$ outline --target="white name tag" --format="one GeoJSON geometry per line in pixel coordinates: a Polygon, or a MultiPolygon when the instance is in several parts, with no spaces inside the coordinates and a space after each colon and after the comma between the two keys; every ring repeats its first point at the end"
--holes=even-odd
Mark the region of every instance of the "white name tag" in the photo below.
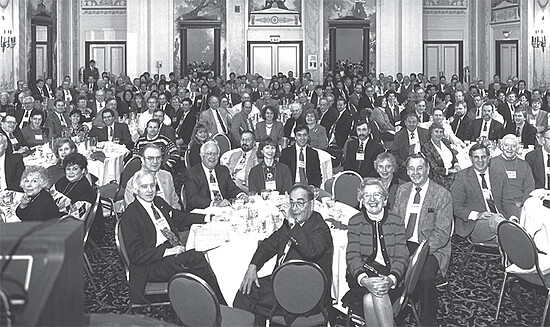
{"type": "Polygon", "coordinates": [[[410,213],[418,213],[416,214],[420,213],[421,208],[420,204],[411,204],[410,209],[410,213]]]}
{"type": "Polygon", "coordinates": [[[41,134],[37,135],[35,135],[35,140],[43,140],[43,135],[41,134]]]}
{"type": "Polygon", "coordinates": [[[508,178],[512,179],[516,179],[516,171],[506,171],[506,172],[508,176],[508,178]]]}
{"type": "Polygon", "coordinates": [[[359,161],[363,161],[364,159],[364,153],[356,153],[356,160],[359,161]]]}
{"type": "Polygon", "coordinates": [[[298,168],[304,168],[304,169],[306,168],[305,161],[298,161],[298,168]]]}
{"type": "Polygon", "coordinates": [[[276,182],[274,181],[266,181],[265,184],[265,189],[270,190],[275,190],[277,189],[276,184],[276,182]]]}
{"type": "Polygon", "coordinates": [[[492,197],[491,191],[487,189],[483,189],[483,195],[485,200],[491,199],[492,197]]]}

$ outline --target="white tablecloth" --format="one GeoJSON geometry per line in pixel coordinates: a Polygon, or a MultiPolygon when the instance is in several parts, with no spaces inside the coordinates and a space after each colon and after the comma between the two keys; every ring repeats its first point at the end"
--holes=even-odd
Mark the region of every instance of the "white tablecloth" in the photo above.
{"type": "Polygon", "coordinates": [[[10,191],[3,190],[5,191],[0,192],[0,221],[7,223],[20,222],[20,220],[15,213],[18,206],[21,202],[24,193],[20,192],[10,191]],[[7,191],[13,194],[13,199],[10,204],[6,204],[4,196],[7,191]]]}
{"type": "MultiPolygon", "coordinates": [[[[244,232],[246,225],[245,219],[242,215],[247,213],[246,209],[240,213],[229,209],[209,208],[207,212],[218,212],[217,216],[229,221],[211,223],[204,225],[193,225],[185,248],[205,251],[218,280],[222,292],[228,304],[232,303],[259,242],[270,235],[271,231],[264,232],[263,228],[256,229],[252,227],[255,231],[244,232]]],[[[345,279],[346,269],[346,262],[347,230],[332,229],[334,247],[332,297],[336,300],[339,307],[341,298],[349,289],[345,279]]],[[[346,224],[353,215],[357,213],[357,210],[342,203],[336,203],[335,209],[329,211],[335,215],[339,214],[339,221],[346,224]]],[[[259,219],[278,211],[272,202],[264,202],[260,197],[256,196],[255,203],[249,206],[259,209],[259,219]]],[[[271,274],[275,266],[275,256],[264,265],[258,273],[260,278],[271,274]]],[[[325,219],[330,217],[328,208],[317,200],[313,209],[320,213],[325,219]]],[[[248,203],[245,207],[249,207],[248,203]]]]}

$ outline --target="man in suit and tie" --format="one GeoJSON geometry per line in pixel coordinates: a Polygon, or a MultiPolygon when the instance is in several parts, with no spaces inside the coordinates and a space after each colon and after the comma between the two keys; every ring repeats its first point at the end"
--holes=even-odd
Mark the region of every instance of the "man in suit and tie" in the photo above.
{"type": "Polygon", "coordinates": [[[95,91],[95,99],[91,100],[90,101],[88,106],[91,110],[93,118],[94,117],[95,117],[102,112],[100,111],[106,107],[105,95],[105,91],[103,90],[99,90],[95,91]]]}
{"type": "Polygon", "coordinates": [[[8,153],[8,140],[7,136],[0,134],[0,190],[10,190],[22,192],[21,186],[20,185],[21,177],[25,168],[22,154],[16,153],[8,153]]]}
{"type": "Polygon", "coordinates": [[[47,98],[46,94],[44,90],[44,83],[43,79],[37,79],[35,85],[31,90],[31,95],[36,98],[41,100],[41,101],[47,98]]]}
{"type": "Polygon", "coordinates": [[[157,194],[157,181],[152,173],[145,171],[139,171],[134,177],[133,185],[136,192],[136,198],[123,213],[120,223],[120,230],[130,262],[130,297],[133,303],[147,303],[143,296],[147,282],[166,282],[178,272],[190,272],[202,278],[213,290],[220,304],[226,304],[220,289],[215,275],[203,254],[194,250],[185,250],[185,240],[180,240],[177,232],[196,224],[205,223],[205,215],[187,214],[173,208],[157,194]]]}
{"type": "Polygon", "coordinates": [[[7,137],[7,146],[6,153],[10,154],[15,153],[25,153],[28,149],[27,144],[25,138],[17,124],[16,117],[12,114],[6,114],[2,119],[0,133],[7,137]]]}
{"type": "Polygon", "coordinates": [[[512,93],[512,92],[516,94],[517,96],[517,92],[518,90],[512,78],[508,78],[506,84],[505,88],[504,89],[506,94],[512,93]]]}
{"type": "Polygon", "coordinates": [[[309,185],[313,185],[316,187],[320,187],[322,179],[318,152],[308,145],[309,137],[309,130],[306,124],[302,125],[297,125],[294,129],[294,133],[296,142],[294,146],[287,147],[281,151],[280,162],[286,164],[290,169],[293,183],[303,183],[309,185]]]}
{"type": "Polygon", "coordinates": [[[528,145],[532,145],[534,147],[536,144],[536,140],[537,130],[534,126],[527,122],[526,123],[527,114],[525,110],[519,110],[519,109],[514,112],[513,117],[513,122],[507,125],[504,131],[503,135],[511,134],[521,138],[521,142],[524,148],[528,148],[528,145]]]}
{"type": "Polygon", "coordinates": [[[350,95],[349,99],[349,103],[355,107],[358,112],[362,109],[359,104],[363,96],[364,96],[363,91],[363,86],[361,83],[357,83],[354,88],[354,92],[350,95]]]}
{"type": "Polygon", "coordinates": [[[344,145],[348,138],[352,129],[354,124],[354,120],[352,115],[347,107],[347,102],[341,98],[336,101],[336,108],[338,112],[338,116],[336,120],[329,130],[329,137],[328,135],[329,144],[335,144],[341,149],[343,149],[344,145]]]}
{"type": "Polygon", "coordinates": [[[165,93],[160,93],[158,97],[159,108],[164,111],[167,116],[172,120],[175,118],[175,110],[169,102],[167,97],[165,93]]]}
{"type": "Polygon", "coordinates": [[[231,134],[232,140],[236,145],[241,141],[241,137],[243,132],[248,131],[254,133],[255,127],[254,120],[251,115],[252,109],[252,104],[249,100],[242,101],[242,107],[241,111],[237,112],[234,116],[231,123],[231,134]]]}
{"type": "Polygon", "coordinates": [[[478,80],[477,85],[479,93],[482,98],[487,99],[489,94],[487,89],[485,89],[485,84],[484,80],[478,80]]]}
{"type": "MultiPolygon", "coordinates": [[[[176,144],[176,138],[175,131],[170,124],[162,123],[160,127],[159,134],[162,135],[166,136],[173,144],[176,144]]],[[[160,108],[156,108],[153,114],[153,119],[156,119],[161,122],[164,122],[166,114],[164,110],[160,108]]]]}
{"type": "Polygon", "coordinates": [[[518,92],[517,96],[518,98],[522,96],[523,95],[525,95],[529,103],[530,104],[531,104],[532,96],[531,92],[526,89],[526,84],[525,80],[519,80],[517,88],[518,88],[518,92]]]}
{"type": "MultiPolygon", "coordinates": [[[[401,121],[401,109],[399,106],[397,99],[397,94],[394,92],[387,92],[385,96],[387,100],[387,105],[385,110],[392,125],[397,126],[401,121]]],[[[415,93],[411,92],[407,96],[412,99],[410,101],[414,103],[414,100],[416,97],[415,93]]]]}
{"type": "Polygon", "coordinates": [[[209,109],[201,112],[199,117],[198,122],[203,124],[207,126],[210,135],[214,135],[220,133],[224,134],[229,135],[231,126],[231,119],[226,109],[220,108],[220,104],[218,96],[211,96],[209,99],[209,109]]]}
{"type": "Polygon", "coordinates": [[[24,110],[19,110],[15,111],[14,115],[16,116],[18,124],[18,127],[21,129],[30,124],[31,120],[31,113],[34,108],[34,98],[31,96],[25,96],[22,101],[22,109],[24,110]]]}
{"type": "Polygon", "coordinates": [[[248,196],[235,184],[227,167],[218,164],[220,154],[220,150],[216,142],[212,141],[208,141],[202,145],[200,151],[201,163],[194,166],[187,170],[184,177],[184,181],[188,210],[190,211],[196,208],[206,208],[210,206],[230,206],[229,200],[236,198],[247,200],[248,196]]]}
{"type": "MultiPolygon", "coordinates": [[[[250,263],[233,303],[233,307],[249,311],[255,315],[255,326],[265,326],[265,321],[269,317],[274,304],[275,304],[271,285],[271,276],[258,278],[258,272],[268,260],[276,256],[275,268],[290,260],[303,260],[318,264],[325,274],[328,281],[332,280],[332,258],[334,250],[330,229],[320,214],[313,210],[314,195],[307,185],[295,184],[290,192],[290,205],[282,209],[285,219],[281,227],[270,236],[259,243],[258,247],[250,263]]],[[[286,323],[290,326],[295,318],[292,314],[284,313],[286,323]]]]}
{"type": "MultiPolygon", "coordinates": [[[[192,132],[195,126],[197,121],[195,111],[192,106],[192,102],[190,98],[184,98],[181,102],[180,110],[176,112],[176,118],[172,126],[174,128],[176,135],[176,143],[181,147],[187,148],[192,136],[192,132]]],[[[173,97],[171,101],[180,101],[178,97],[173,97]]]]}
{"type": "Polygon", "coordinates": [[[454,106],[455,114],[452,118],[450,123],[452,130],[457,137],[462,141],[469,140],[467,137],[467,133],[468,127],[471,123],[474,120],[467,114],[466,105],[464,101],[456,102],[454,106]]]}
{"type": "Polygon", "coordinates": [[[482,107],[482,118],[476,119],[470,124],[467,130],[466,134],[466,138],[472,141],[476,141],[479,137],[484,137],[490,140],[498,140],[503,136],[504,130],[503,126],[497,121],[493,119],[494,106],[490,103],[486,102],[482,107]]]}
{"type": "Polygon", "coordinates": [[[519,216],[518,209],[510,191],[509,181],[505,172],[489,165],[490,151],[484,144],[473,144],[469,151],[472,166],[458,172],[451,187],[454,213],[456,220],[455,232],[462,237],[469,237],[474,242],[496,242],[497,224],[506,219],[519,222],[519,216]]]}
{"type": "Polygon", "coordinates": [[[287,142],[293,141],[295,137],[294,131],[296,126],[305,124],[305,119],[302,114],[303,112],[303,106],[298,102],[290,104],[289,108],[291,112],[291,117],[288,118],[283,128],[283,134],[287,142]]]}
{"type": "Polygon", "coordinates": [[[497,110],[500,115],[504,118],[504,128],[506,128],[508,124],[512,123],[514,119],[513,120],[513,115],[515,111],[515,103],[517,99],[517,96],[515,92],[511,92],[506,94],[506,102],[504,103],[499,104],[497,110]]]}
{"type": "Polygon", "coordinates": [[[131,136],[128,125],[121,123],[115,121],[116,118],[113,110],[109,108],[105,108],[101,113],[101,115],[104,125],[103,127],[93,127],[90,131],[88,135],[90,137],[97,137],[100,142],[108,141],[112,141],[115,139],[119,139],[120,143],[126,146],[130,150],[132,150],[134,145],[131,136]]]}
{"type": "Polygon", "coordinates": [[[330,136],[330,131],[333,125],[337,119],[339,115],[339,113],[337,109],[330,106],[327,98],[321,98],[319,101],[319,107],[320,111],[319,120],[319,124],[324,127],[327,135],[327,140],[330,136]]]}
{"type": "Polygon", "coordinates": [[[359,110],[365,109],[366,108],[370,108],[368,109],[373,110],[375,105],[376,95],[373,87],[369,85],[365,89],[365,93],[366,95],[362,97],[361,98],[358,105],[359,110]]]}
{"type": "Polygon", "coordinates": [[[54,111],[46,117],[45,127],[48,128],[49,134],[50,139],[54,138],[58,138],[62,136],[62,131],[68,127],[69,118],[66,112],[65,101],[61,99],[56,99],[54,103],[54,111]]]}
{"type": "Polygon", "coordinates": [[[88,82],[90,76],[94,78],[94,81],[97,81],[99,78],[99,71],[97,67],[95,66],[96,64],[95,60],[91,59],[93,60],[90,60],[88,66],[85,68],[83,76],[83,80],[86,82],[88,82]]]}
{"type": "Polygon", "coordinates": [[[226,98],[228,102],[228,107],[230,108],[241,102],[241,98],[238,94],[233,92],[233,87],[231,83],[225,83],[224,88],[224,92],[220,93],[220,98],[226,98]]]}
{"type": "Polygon", "coordinates": [[[427,240],[429,248],[429,254],[420,275],[416,291],[419,297],[422,315],[421,320],[421,326],[435,326],[438,303],[435,281],[438,269],[445,277],[450,262],[451,252],[451,235],[453,216],[452,198],[448,190],[429,179],[430,167],[425,158],[419,154],[413,154],[407,160],[406,165],[407,173],[411,181],[401,185],[398,189],[392,211],[403,218],[407,236],[407,243],[410,254],[414,252],[421,242],[427,240]]]}
{"type": "Polygon", "coordinates": [[[256,152],[254,133],[245,129],[240,136],[240,150],[233,151],[227,160],[227,162],[221,162],[228,168],[232,178],[236,185],[247,194],[249,190],[248,185],[248,179],[251,168],[258,164],[258,160],[256,152]]]}
{"type": "Polygon", "coordinates": [[[379,154],[386,151],[381,144],[373,139],[370,135],[371,133],[368,121],[363,120],[358,122],[356,128],[357,138],[352,138],[347,142],[346,151],[344,154],[343,166],[344,170],[351,170],[359,173],[363,177],[378,177],[378,174],[375,169],[374,165],[374,161],[379,154]]]}
{"type": "Polygon", "coordinates": [[[539,134],[539,138],[538,140],[541,146],[530,152],[526,154],[525,159],[530,165],[535,182],[535,189],[541,188],[550,189],[550,127],[548,127],[539,134]]]}
{"type": "Polygon", "coordinates": [[[210,95],[208,85],[204,84],[202,84],[200,88],[200,93],[196,95],[195,99],[194,106],[195,107],[197,112],[202,112],[208,109],[208,99],[210,95]]]}
{"type": "Polygon", "coordinates": [[[398,177],[404,180],[408,180],[409,179],[407,174],[405,164],[408,157],[412,154],[421,152],[421,146],[429,140],[429,134],[427,129],[418,127],[418,115],[414,112],[410,112],[404,115],[403,120],[406,128],[401,129],[395,136],[394,141],[392,145],[391,152],[396,158],[398,167],[396,172],[398,177]]]}
{"type": "Polygon", "coordinates": [[[61,88],[63,92],[64,96],[63,100],[67,103],[69,104],[73,104],[74,105],[76,101],[76,96],[77,96],[76,92],[72,86],[71,87],[70,81],[64,80],[62,83],[61,88]]]}

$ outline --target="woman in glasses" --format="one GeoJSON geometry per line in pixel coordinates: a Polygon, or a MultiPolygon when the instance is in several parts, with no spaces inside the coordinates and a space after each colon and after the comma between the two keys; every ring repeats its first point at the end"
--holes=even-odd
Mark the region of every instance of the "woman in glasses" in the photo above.
{"type": "Polygon", "coordinates": [[[399,296],[399,282],[404,276],[409,258],[409,254],[406,244],[406,237],[403,219],[392,213],[386,208],[388,193],[380,180],[375,178],[365,178],[359,189],[358,198],[361,203],[361,211],[350,219],[348,227],[348,241],[346,253],[347,269],[347,274],[346,278],[351,289],[341,301],[352,307],[361,302],[367,326],[393,326],[392,302],[399,296]]]}

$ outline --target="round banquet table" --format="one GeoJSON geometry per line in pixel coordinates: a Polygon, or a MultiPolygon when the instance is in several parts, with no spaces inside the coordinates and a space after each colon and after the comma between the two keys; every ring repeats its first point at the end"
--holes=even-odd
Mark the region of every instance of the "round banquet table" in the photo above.
{"type": "MultiPolygon", "coordinates": [[[[90,157],[91,151],[86,149],[85,144],[81,143],[77,145],[78,152],[85,155],[88,159],[88,172],[98,178],[97,186],[102,186],[107,184],[114,180],[119,182],[121,173],[124,166],[124,158],[130,151],[123,145],[110,142],[100,142],[97,149],[102,151],[105,155],[105,159],[102,163],[100,160],[92,160],[90,157]]],[[[53,154],[47,144],[39,146],[33,154],[24,158],[24,162],[25,166],[30,166],[32,165],[45,167],[46,168],[53,165],[57,162],[57,158],[53,154]]]]}
{"type": "MultiPolygon", "coordinates": [[[[247,203],[240,209],[235,207],[217,208],[212,207],[193,211],[195,213],[214,214],[215,218],[208,224],[192,226],[186,244],[186,250],[194,249],[205,253],[217,277],[222,292],[227,302],[232,304],[240,285],[259,242],[270,235],[283,222],[277,206],[289,198],[281,195],[264,202],[260,195],[251,197],[255,203],[247,203]],[[250,213],[259,215],[253,220],[247,219],[250,213]]],[[[345,204],[336,202],[333,208],[329,209],[326,204],[315,200],[314,209],[324,217],[331,228],[334,248],[333,267],[332,298],[336,300],[334,304],[336,308],[341,308],[340,300],[349,289],[345,279],[346,269],[347,225],[350,218],[359,211],[345,204]]],[[[263,277],[271,274],[275,266],[275,256],[258,271],[258,277],[263,277]]]]}

